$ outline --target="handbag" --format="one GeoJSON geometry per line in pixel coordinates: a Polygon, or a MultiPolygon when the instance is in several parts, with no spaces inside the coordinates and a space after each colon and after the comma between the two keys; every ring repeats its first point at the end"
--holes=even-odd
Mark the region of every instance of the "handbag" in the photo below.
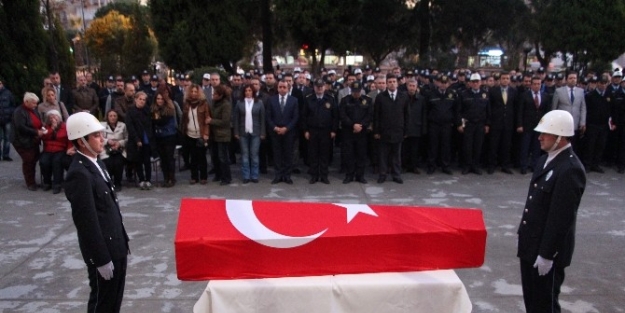
{"type": "MultiPolygon", "coordinates": [[[[204,141],[202,137],[196,139],[196,147],[201,148],[205,147],[209,144],[208,143],[204,141]]],[[[201,132],[198,128],[195,122],[195,116],[192,110],[191,111],[191,112],[193,116],[193,120],[194,126],[196,129],[200,134],[201,137],[201,132]]]]}

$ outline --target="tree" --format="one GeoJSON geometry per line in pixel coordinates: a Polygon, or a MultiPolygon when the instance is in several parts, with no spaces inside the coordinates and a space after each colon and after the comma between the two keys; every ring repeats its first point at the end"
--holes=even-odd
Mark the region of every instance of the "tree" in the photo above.
{"type": "Polygon", "coordinates": [[[221,65],[226,71],[233,73],[235,69],[235,64],[252,50],[256,40],[253,34],[257,31],[251,27],[253,21],[258,20],[259,8],[258,1],[244,0],[219,0],[207,2],[203,0],[173,1],[166,0],[150,0],[150,9],[155,34],[158,39],[159,53],[166,63],[175,69],[184,70],[205,66],[221,65]]]}
{"type": "Polygon", "coordinates": [[[39,8],[39,0],[28,0],[12,1],[0,0],[0,75],[3,76],[5,85],[15,94],[18,101],[26,90],[37,93],[41,90],[43,79],[46,75],[46,49],[45,45],[46,39],[39,8]]]}
{"type": "Polygon", "coordinates": [[[87,45],[95,58],[99,59],[101,72],[108,73],[118,73],[122,75],[129,75],[136,74],[148,67],[153,58],[156,44],[145,22],[135,14],[130,17],[121,14],[114,10],[111,11],[101,18],[94,19],[85,34],[87,45]]]}

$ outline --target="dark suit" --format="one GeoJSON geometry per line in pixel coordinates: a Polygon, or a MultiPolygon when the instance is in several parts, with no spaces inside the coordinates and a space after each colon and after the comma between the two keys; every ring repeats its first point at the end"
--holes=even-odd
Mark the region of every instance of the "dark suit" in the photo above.
{"type": "Polygon", "coordinates": [[[582,144],[584,148],[582,157],[584,165],[592,170],[597,169],[600,164],[610,130],[608,124],[611,115],[613,102],[608,91],[601,92],[598,88],[586,94],[585,99],[587,106],[587,128],[584,136],[582,140],[582,144]]]}
{"type": "Polygon", "coordinates": [[[267,108],[266,115],[266,124],[272,144],[275,168],[275,178],[285,180],[290,178],[290,174],[293,163],[294,145],[295,139],[298,133],[297,123],[299,116],[299,104],[296,97],[285,95],[284,108],[280,106],[280,94],[270,98],[267,108]],[[284,135],[280,135],[274,129],[277,127],[286,127],[287,131],[284,135]]]}
{"type": "Polygon", "coordinates": [[[520,258],[523,290],[526,312],[560,312],[558,297],[561,285],[564,279],[564,268],[570,265],[574,249],[575,241],[576,218],[578,207],[585,189],[586,177],[583,165],[570,147],[562,151],[550,162],[544,167],[548,155],[543,155],[539,160],[531,180],[527,198],[518,232],[518,251],[517,256],[520,258]],[[553,260],[553,267],[545,276],[539,276],[537,269],[532,267],[539,254],[544,259],[553,260]]]}
{"type": "Polygon", "coordinates": [[[366,165],[367,151],[367,130],[371,122],[373,114],[373,104],[372,99],[364,95],[356,99],[350,94],[343,98],[339,106],[340,118],[343,134],[342,139],[341,152],[346,164],[346,176],[351,179],[355,178],[360,179],[364,178],[364,169],[366,165]],[[354,133],[354,124],[359,124],[363,127],[359,133],[354,133]]]}
{"type": "Polygon", "coordinates": [[[374,104],[373,131],[373,135],[379,135],[379,171],[380,177],[385,177],[388,173],[388,162],[391,161],[391,174],[393,178],[401,178],[401,144],[408,128],[409,116],[409,112],[408,97],[406,93],[395,91],[395,100],[391,99],[389,91],[386,90],[376,96],[374,104]]]}
{"type": "Polygon", "coordinates": [[[539,92],[538,97],[538,108],[534,102],[534,93],[530,90],[520,94],[517,105],[517,111],[515,124],[516,128],[522,127],[522,135],[520,153],[520,164],[522,172],[528,168],[533,169],[539,157],[542,153],[540,149],[538,138],[539,133],[535,132],[534,129],[542,117],[550,110],[550,106],[552,102],[552,96],[544,92],[539,92]],[[531,155],[530,159],[527,158],[531,155]]]}
{"type": "Polygon", "coordinates": [[[111,180],[102,162],[98,162],[108,180],[106,180],[93,162],[82,154],[76,153],[68,170],[64,187],[66,196],[71,205],[73,220],[77,230],[78,240],[83,259],[87,265],[91,290],[88,307],[88,312],[119,312],[124,292],[127,256],[129,252],[128,243],[129,239],[123,224],[118,202],[111,180]],[[114,267],[113,278],[109,280],[104,280],[97,271],[98,267],[108,264],[112,260],[114,267]]]}
{"type": "Polygon", "coordinates": [[[503,86],[497,86],[489,90],[491,121],[488,137],[489,137],[488,156],[488,166],[490,171],[498,165],[498,157],[503,169],[509,169],[510,165],[511,153],[512,137],[514,130],[515,103],[517,102],[517,94],[515,89],[511,87],[506,88],[507,99],[504,102],[503,95],[503,86]]]}
{"type": "MultiPolygon", "coordinates": [[[[74,108],[74,102],[73,98],[72,91],[71,89],[65,86],[59,86],[60,90],[57,94],[57,100],[63,103],[65,106],[67,110],[70,115],[74,113],[73,106],[74,108]]],[[[56,90],[57,87],[53,86],[56,90]]]]}

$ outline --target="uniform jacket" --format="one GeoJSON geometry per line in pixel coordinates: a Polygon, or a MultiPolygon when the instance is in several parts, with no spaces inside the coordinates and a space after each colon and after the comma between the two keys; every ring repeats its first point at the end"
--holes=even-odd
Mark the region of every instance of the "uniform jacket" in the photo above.
{"type": "MultiPolygon", "coordinates": [[[[251,133],[255,136],[266,136],[266,117],[265,106],[261,100],[255,99],[251,110],[252,116],[252,126],[253,132],[251,133]]],[[[245,100],[239,100],[236,105],[233,113],[234,136],[242,136],[246,134],[245,127],[245,121],[246,113],[245,100]]]]}
{"type": "Polygon", "coordinates": [[[338,106],[335,102],[335,98],[325,93],[319,101],[316,94],[311,94],[305,98],[305,104],[301,114],[303,130],[308,131],[311,129],[322,129],[327,130],[330,132],[335,132],[338,130],[339,114],[338,106]]]}
{"type": "MultiPolygon", "coordinates": [[[[98,169],[91,160],[80,153],[76,153],[68,170],[64,186],[65,194],[71,205],[73,221],[76,227],[80,249],[84,260],[87,265],[98,267],[104,265],[113,260],[123,259],[129,254],[128,236],[124,227],[118,201],[109,178],[109,182],[105,181],[98,169]]],[[[104,164],[102,170],[106,172],[104,164]]]]}
{"type": "Polygon", "coordinates": [[[490,125],[491,129],[498,129],[513,130],[515,123],[515,108],[517,101],[517,90],[509,86],[506,91],[507,95],[507,100],[504,104],[501,85],[496,87],[490,88],[489,92],[491,117],[490,119],[491,123],[490,125]]]}
{"type": "MultiPolygon", "coordinates": [[[[128,134],[126,124],[122,122],[118,121],[114,129],[106,122],[101,122],[102,126],[106,127],[103,129],[104,135],[105,145],[108,140],[112,139],[118,141],[122,150],[122,155],[125,159],[127,157],[126,148],[125,148],[128,138],[128,134]]],[[[109,156],[105,149],[100,155],[100,159],[105,159],[109,157],[109,156]]]]}
{"type": "Polygon", "coordinates": [[[15,100],[11,92],[7,88],[3,87],[0,90],[0,126],[4,125],[11,122],[12,116],[16,106],[15,100]]]}
{"type": "Polygon", "coordinates": [[[354,124],[361,124],[363,128],[362,133],[365,133],[371,124],[373,117],[373,101],[369,97],[364,95],[357,99],[355,99],[351,94],[344,97],[341,102],[339,108],[341,126],[343,130],[349,133],[352,133],[354,124]]]}
{"type": "Polygon", "coordinates": [[[443,92],[436,88],[430,92],[427,103],[427,119],[429,124],[444,125],[453,125],[456,121],[456,115],[458,111],[459,101],[459,97],[457,93],[454,89],[448,88],[443,92]]]}
{"type": "Polygon", "coordinates": [[[406,132],[406,136],[411,137],[420,137],[426,133],[426,123],[427,119],[426,110],[426,102],[425,97],[417,93],[413,96],[408,95],[408,104],[409,110],[407,127],[406,132]]]}
{"type": "Polygon", "coordinates": [[[517,127],[523,127],[523,132],[531,131],[535,128],[542,117],[550,110],[552,102],[552,96],[544,92],[539,92],[539,106],[537,109],[534,100],[534,95],[531,90],[522,93],[519,97],[517,106],[517,110],[515,126],[517,127]]]}
{"type": "Polygon", "coordinates": [[[608,128],[608,122],[611,115],[611,107],[613,102],[611,97],[607,90],[602,95],[598,89],[596,89],[586,94],[585,99],[587,106],[587,118],[586,120],[588,125],[594,125],[606,128],[608,128]]]}
{"type": "Polygon", "coordinates": [[[577,130],[581,126],[586,126],[586,108],[585,95],[583,89],[575,86],[573,91],[574,97],[574,103],[571,104],[570,97],[570,88],[567,86],[562,86],[564,87],[557,88],[553,96],[552,105],[552,110],[563,110],[567,111],[572,114],[574,122],[574,129],[577,130]]]}
{"type": "Polygon", "coordinates": [[[266,117],[267,128],[271,131],[276,127],[286,127],[289,132],[293,131],[297,126],[299,118],[299,102],[297,98],[293,96],[286,96],[284,110],[281,109],[280,104],[280,96],[278,95],[270,98],[267,106],[266,117]]]}
{"type": "Polygon", "coordinates": [[[211,129],[212,139],[216,142],[230,142],[232,136],[231,131],[232,109],[232,105],[228,99],[224,98],[212,104],[210,128],[211,129]]]}
{"type": "Polygon", "coordinates": [[[607,88],[610,92],[610,96],[612,104],[612,110],[611,114],[612,118],[612,122],[618,127],[623,128],[625,127],[625,89],[621,88],[614,90],[611,88],[607,88]]]}
{"type": "Polygon", "coordinates": [[[571,147],[560,152],[543,170],[548,154],[541,156],[532,177],[520,225],[518,231],[518,251],[517,256],[525,261],[533,263],[539,255],[546,259],[553,260],[555,266],[565,267],[570,265],[575,243],[576,216],[586,183],[585,169],[571,147]]]}
{"type": "Polygon", "coordinates": [[[373,132],[374,135],[380,135],[380,141],[388,143],[400,143],[406,134],[409,120],[409,115],[408,94],[395,90],[395,100],[391,99],[389,91],[385,89],[385,91],[377,95],[374,103],[373,132]]]}
{"type": "Polygon", "coordinates": [[[459,111],[457,115],[458,120],[456,122],[456,126],[462,125],[461,119],[465,119],[467,122],[474,123],[483,123],[486,125],[490,125],[490,101],[487,92],[481,91],[475,93],[473,89],[468,89],[461,93],[459,111]]]}

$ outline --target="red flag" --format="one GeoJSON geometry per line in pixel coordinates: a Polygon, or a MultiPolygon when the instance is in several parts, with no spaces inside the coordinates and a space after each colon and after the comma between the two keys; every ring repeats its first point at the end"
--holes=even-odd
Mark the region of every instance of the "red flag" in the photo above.
{"type": "Polygon", "coordinates": [[[228,279],[328,275],[337,274],[410,271],[478,267],[484,263],[486,232],[481,211],[476,209],[413,207],[403,206],[284,202],[237,200],[182,199],[175,241],[177,274],[180,280],[228,279]]]}

